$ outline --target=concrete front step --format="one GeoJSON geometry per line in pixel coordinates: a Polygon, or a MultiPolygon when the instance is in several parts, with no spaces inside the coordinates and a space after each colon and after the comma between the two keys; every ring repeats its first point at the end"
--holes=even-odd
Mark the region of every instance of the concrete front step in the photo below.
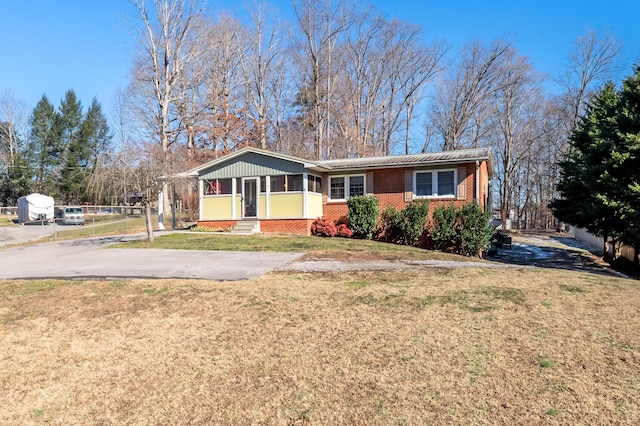
{"type": "Polygon", "coordinates": [[[260,231],[260,221],[251,221],[243,220],[237,222],[235,226],[232,228],[231,233],[240,233],[244,234],[259,233],[260,231]]]}

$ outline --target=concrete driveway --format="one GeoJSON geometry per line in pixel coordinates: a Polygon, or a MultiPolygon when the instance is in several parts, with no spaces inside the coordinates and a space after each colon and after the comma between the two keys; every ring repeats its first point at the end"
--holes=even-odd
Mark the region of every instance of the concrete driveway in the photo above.
{"type": "Polygon", "coordinates": [[[282,266],[300,257],[302,253],[227,252],[217,251],[150,249],[125,249],[107,248],[115,243],[142,238],[143,234],[75,240],[9,248],[4,250],[0,249],[0,279],[60,278],[170,278],[224,280],[240,280],[254,278],[282,266]]]}

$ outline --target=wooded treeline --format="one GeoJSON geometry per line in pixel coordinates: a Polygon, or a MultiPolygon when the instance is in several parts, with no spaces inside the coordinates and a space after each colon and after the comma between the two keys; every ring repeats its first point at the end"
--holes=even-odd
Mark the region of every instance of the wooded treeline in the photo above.
{"type": "Polygon", "coordinates": [[[0,123],[0,202],[9,205],[15,205],[19,197],[35,192],[46,194],[65,204],[78,203],[89,199],[90,195],[88,188],[91,179],[95,173],[99,155],[109,150],[111,138],[108,125],[100,104],[94,99],[85,113],[73,90],[68,90],[57,110],[44,94],[27,120],[21,120],[25,117],[24,109],[17,100],[6,92],[0,101],[5,117],[0,123]]]}
{"type": "Polygon", "coordinates": [[[496,209],[514,210],[516,224],[550,227],[554,220],[546,205],[555,197],[559,171],[557,165],[566,149],[569,136],[590,97],[610,77],[618,73],[622,48],[615,38],[589,30],[568,49],[564,75],[543,77],[507,37],[486,44],[474,40],[462,47],[451,47],[445,40],[429,39],[422,27],[387,17],[376,8],[352,2],[293,0],[288,20],[267,5],[256,6],[243,18],[223,13],[213,16],[195,0],[129,0],[135,15],[130,27],[136,29],[130,86],[122,93],[113,122],[119,154],[98,167],[114,181],[101,187],[122,193],[122,174],[107,169],[125,165],[131,176],[170,175],[244,146],[254,146],[311,159],[373,156],[489,146],[493,149],[496,175],[493,183],[496,209]],[[144,158],[145,173],[138,173],[136,166],[144,158]],[[554,94],[547,93],[548,81],[558,88],[554,94]]]}

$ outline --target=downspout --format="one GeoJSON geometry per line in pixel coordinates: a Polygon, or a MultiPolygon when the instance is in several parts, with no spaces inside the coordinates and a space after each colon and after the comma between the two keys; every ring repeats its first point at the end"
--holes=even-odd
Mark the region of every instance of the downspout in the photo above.
{"type": "Polygon", "coordinates": [[[480,176],[479,171],[480,167],[479,164],[480,164],[478,160],[476,160],[476,171],[475,175],[476,191],[475,198],[478,202],[479,205],[481,205],[480,194],[480,176]]]}

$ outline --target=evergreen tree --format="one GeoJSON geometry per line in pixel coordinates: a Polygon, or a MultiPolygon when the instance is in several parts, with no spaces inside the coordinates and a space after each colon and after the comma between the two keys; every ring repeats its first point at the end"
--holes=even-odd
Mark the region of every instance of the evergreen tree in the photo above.
{"type": "Polygon", "coordinates": [[[618,120],[620,143],[610,154],[619,166],[612,171],[618,183],[617,188],[618,192],[616,197],[611,201],[621,212],[624,223],[624,227],[621,237],[622,242],[634,248],[634,265],[640,270],[640,261],[638,257],[640,250],[640,67],[636,67],[635,74],[625,79],[620,95],[620,103],[618,120]]]}
{"type": "Polygon", "coordinates": [[[62,168],[60,184],[60,194],[66,204],[79,202],[83,194],[83,190],[86,184],[88,174],[86,170],[86,159],[89,155],[88,148],[82,139],[82,135],[83,113],[81,104],[72,90],[68,90],[60,106],[61,142],[64,148],[64,153],[62,161],[62,168]]]}
{"type": "Polygon", "coordinates": [[[17,205],[17,199],[24,195],[28,195],[31,191],[31,182],[32,172],[23,152],[15,153],[11,162],[0,177],[0,201],[7,205],[17,205]]]}
{"type": "Polygon", "coordinates": [[[87,165],[94,172],[98,157],[101,153],[108,152],[110,148],[111,140],[112,136],[108,127],[107,120],[102,111],[100,103],[94,98],[82,124],[82,139],[88,150],[87,165]]]}
{"type": "Polygon", "coordinates": [[[62,150],[60,134],[60,118],[53,106],[44,94],[33,111],[30,120],[30,125],[31,129],[30,133],[26,160],[32,166],[34,171],[35,185],[34,190],[41,193],[55,197],[58,195],[58,187],[57,183],[60,177],[60,159],[62,154],[62,150]]]}
{"type": "Polygon", "coordinates": [[[610,153],[620,143],[617,128],[617,118],[619,97],[613,84],[609,82],[594,98],[586,113],[571,136],[571,146],[564,161],[560,163],[562,172],[558,188],[561,198],[550,203],[555,215],[561,220],[586,229],[593,234],[601,236],[606,240],[610,237],[617,239],[621,232],[621,214],[610,202],[616,183],[611,171],[616,165],[610,153]]]}
{"type": "Polygon", "coordinates": [[[640,248],[640,67],[635,74],[624,81],[622,90],[618,93],[612,84],[607,84],[594,99],[571,137],[571,146],[564,161],[560,163],[562,174],[558,187],[561,197],[550,204],[554,213],[559,219],[584,228],[606,240],[611,237],[635,248],[634,265],[639,266],[638,252],[640,248]]]}
{"type": "Polygon", "coordinates": [[[61,182],[61,193],[66,203],[79,203],[83,201],[88,201],[87,189],[89,178],[94,171],[99,154],[108,150],[111,138],[107,122],[100,105],[95,98],[85,116],[80,103],[77,99],[74,92],[69,90],[61,104],[60,110],[62,127],[62,142],[65,146],[64,163],[61,182]]]}

